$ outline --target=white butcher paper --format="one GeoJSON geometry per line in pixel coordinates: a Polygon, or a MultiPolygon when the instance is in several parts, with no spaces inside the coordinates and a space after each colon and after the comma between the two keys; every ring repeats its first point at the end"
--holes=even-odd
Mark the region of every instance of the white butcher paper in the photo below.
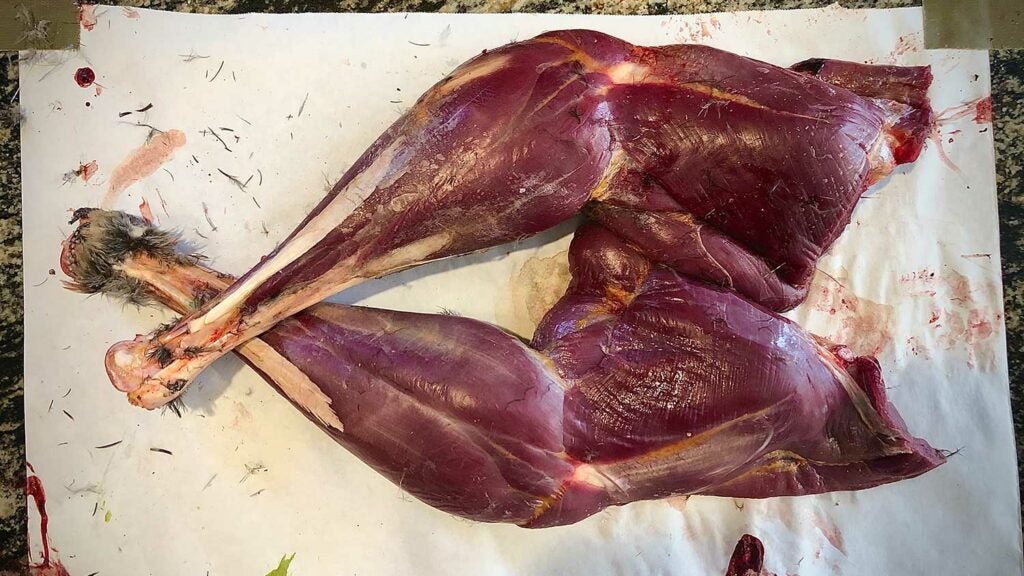
{"type": "MultiPolygon", "coordinates": [[[[739,536],[749,532],[764,542],[768,570],[781,575],[1005,575],[1021,573],[1020,509],[1008,392],[991,124],[973,120],[973,104],[991,92],[986,51],[923,50],[922,11],[824,9],[671,16],[493,15],[412,14],[192,15],[100,6],[78,52],[25,54],[21,73],[26,332],[25,399],[28,460],[46,488],[51,545],[72,575],[263,575],[294,553],[289,574],[423,575],[722,574],[739,536]],[[441,513],[407,495],[339,447],[233,356],[217,362],[186,395],[183,415],[132,407],[107,381],[101,360],[109,344],[152,329],[170,315],[66,291],[57,259],[71,209],[100,204],[116,166],[146,139],[150,127],[184,132],[186,142],[163,167],[124,190],[115,207],[136,213],[145,199],[161,227],[178,230],[222,270],[241,274],[282,240],[371,142],[433,83],[479,51],[560,28],[592,28],[646,46],[697,41],[784,66],[812,57],[933,66],[933,107],[948,119],[915,164],[902,168],[868,193],[841,239],[823,260],[811,300],[790,315],[818,334],[850,336],[878,349],[890,396],[913,434],[954,453],[946,464],[918,478],[859,492],[761,500],[701,497],[645,502],[607,510],[572,526],[538,530],[470,522],[441,513]],[[87,65],[96,72],[96,86],[78,87],[74,71],[87,65]],[[87,182],[72,172],[92,160],[98,168],[87,182]],[[218,170],[247,181],[244,192],[218,170]]],[[[563,267],[572,224],[515,245],[433,263],[349,290],[335,300],[395,309],[434,312],[444,308],[492,323],[513,278],[534,257],[563,267]]],[[[36,510],[31,505],[32,560],[41,559],[36,510]]]]}

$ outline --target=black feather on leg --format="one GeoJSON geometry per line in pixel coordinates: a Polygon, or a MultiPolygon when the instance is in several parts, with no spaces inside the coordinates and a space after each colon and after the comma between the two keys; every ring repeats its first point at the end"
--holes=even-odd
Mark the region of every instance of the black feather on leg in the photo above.
{"type": "Polygon", "coordinates": [[[179,240],[176,235],[157,229],[139,217],[121,212],[87,208],[79,208],[72,215],[71,223],[79,223],[78,228],[66,239],[61,258],[62,270],[74,280],[65,283],[69,289],[85,293],[100,293],[138,305],[148,305],[152,300],[144,282],[127,276],[119,270],[119,265],[129,256],[136,253],[143,253],[150,257],[176,262],[192,262],[189,256],[179,254],[177,248],[179,240]]]}

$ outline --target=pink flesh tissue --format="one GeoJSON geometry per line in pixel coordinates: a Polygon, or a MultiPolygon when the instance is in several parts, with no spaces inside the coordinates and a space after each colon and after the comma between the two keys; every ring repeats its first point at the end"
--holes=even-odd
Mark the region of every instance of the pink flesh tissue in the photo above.
{"type": "MultiPolygon", "coordinates": [[[[320,303],[277,324],[273,329],[235,349],[243,359],[329,435],[383,475],[431,506],[473,520],[542,527],[574,523],[607,507],[640,500],[694,494],[757,498],[862,489],[917,476],[943,463],[944,457],[908,431],[886,396],[877,362],[815,338],[788,320],[729,291],[697,282],[653,263],[607,230],[592,223],[577,232],[569,252],[572,285],[544,319],[531,347],[490,324],[453,316],[417,314],[320,303]]],[[[66,242],[61,259],[77,290],[118,294],[106,277],[96,281],[97,260],[107,276],[121,276],[164,304],[184,313],[192,301],[225,288],[231,279],[173,254],[171,241],[139,218],[113,212],[79,211],[79,226],[66,242]],[[120,230],[125,238],[110,242],[111,231],[120,230]]]]}
{"type": "Polygon", "coordinates": [[[592,217],[634,245],[647,259],[672,267],[685,276],[727,288],[777,312],[793,306],[803,299],[817,259],[842,232],[861,193],[900,163],[915,160],[932,121],[926,93],[931,77],[928,69],[862,65],[822,60],[804,62],[789,70],[697,44],[642,48],[594,31],[555,31],[484,53],[461,66],[427,92],[367,150],[324,199],[278,248],[224,292],[168,331],[113,346],[106,361],[112,382],[135,404],[152,409],[174,399],[204,367],[224,353],[331,294],[362,281],[430,260],[479,250],[539,232],[587,208],[592,217]]]}

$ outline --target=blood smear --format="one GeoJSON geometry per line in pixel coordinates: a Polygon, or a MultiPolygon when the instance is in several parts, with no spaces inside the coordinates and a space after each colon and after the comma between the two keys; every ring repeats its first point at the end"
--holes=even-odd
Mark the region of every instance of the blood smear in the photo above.
{"type": "Polygon", "coordinates": [[[975,111],[974,122],[979,124],[986,123],[991,123],[993,119],[992,104],[992,100],[991,96],[984,97],[975,103],[975,111]]]}
{"type": "MultiPolygon", "coordinates": [[[[42,550],[42,561],[37,564],[30,564],[28,572],[29,576],[70,576],[67,570],[56,557],[51,559],[47,528],[49,520],[46,511],[46,495],[40,478],[33,474],[29,474],[26,479],[25,493],[34,500],[40,519],[40,531],[42,550]]],[[[28,468],[34,472],[29,463],[28,468]]]]}
{"type": "Polygon", "coordinates": [[[120,193],[136,182],[152,174],[171,158],[176,150],[185,144],[185,134],[179,130],[169,130],[155,135],[144,144],[131,152],[113,171],[111,176],[108,190],[101,203],[101,208],[110,209],[120,193]]]}

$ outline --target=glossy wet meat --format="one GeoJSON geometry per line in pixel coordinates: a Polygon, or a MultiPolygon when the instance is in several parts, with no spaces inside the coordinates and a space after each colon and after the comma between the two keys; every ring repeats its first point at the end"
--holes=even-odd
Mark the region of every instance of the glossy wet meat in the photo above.
{"type": "MultiPolygon", "coordinates": [[[[540,325],[532,349],[497,327],[466,318],[320,304],[287,319],[236,349],[243,359],[326,433],[396,484],[432,506],[474,520],[540,527],[574,523],[608,506],[674,495],[699,494],[757,498],[862,489],[917,476],[944,462],[943,456],[908,432],[886,396],[876,361],[818,341],[787,320],[721,289],[700,284],[653,264],[606,230],[592,224],[576,233],[569,253],[573,284],[540,325]]],[[[174,240],[136,217],[103,211],[82,211],[78,229],[66,240],[64,259],[74,288],[143,302],[150,298],[184,313],[196,299],[225,288],[231,280],[175,252],[174,240]]]]}
{"type": "Polygon", "coordinates": [[[431,89],[374,143],[285,242],[223,294],[167,332],[140,342],[115,345],[107,362],[112,381],[136,404],[152,409],[178,396],[197,373],[219,356],[285,318],[352,284],[430,260],[478,250],[536,233],[590,206],[592,216],[632,243],[651,260],[672,266],[685,275],[728,288],[772,309],[785,310],[803,298],[816,260],[842,232],[862,191],[918,151],[931,116],[925,93],[930,77],[927,68],[870,67],[820,61],[793,71],[697,44],[642,48],[595,31],[557,31],[483,53],[461,66],[431,89]],[[167,360],[158,365],[146,360],[156,355],[167,360]]]}
{"type": "Polygon", "coordinates": [[[765,551],[762,542],[757,538],[749,534],[744,534],[737,543],[724,576],[776,576],[764,568],[765,551]]]}
{"type": "Polygon", "coordinates": [[[878,362],[872,357],[856,357],[847,349],[809,335],[794,323],[722,289],[695,282],[667,269],[655,266],[608,231],[594,225],[578,230],[570,250],[571,285],[562,300],[549,312],[535,334],[533,347],[550,357],[567,386],[563,416],[565,451],[597,472],[613,503],[663,497],[675,494],[704,494],[753,498],[858,489],[917,475],[943,462],[944,457],[921,440],[910,436],[895,409],[887,402],[878,362]]]}

